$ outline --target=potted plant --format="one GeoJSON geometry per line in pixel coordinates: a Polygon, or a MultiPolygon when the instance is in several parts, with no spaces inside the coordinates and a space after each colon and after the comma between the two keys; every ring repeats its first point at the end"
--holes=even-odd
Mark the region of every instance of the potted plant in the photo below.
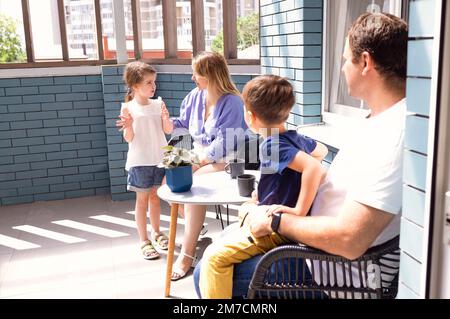
{"type": "Polygon", "coordinates": [[[199,160],[197,155],[193,152],[185,149],[172,146],[167,146],[162,149],[165,151],[161,166],[166,169],[166,183],[172,192],[184,192],[189,191],[192,185],[192,177],[193,173],[192,169],[192,165],[199,165],[199,160]]]}

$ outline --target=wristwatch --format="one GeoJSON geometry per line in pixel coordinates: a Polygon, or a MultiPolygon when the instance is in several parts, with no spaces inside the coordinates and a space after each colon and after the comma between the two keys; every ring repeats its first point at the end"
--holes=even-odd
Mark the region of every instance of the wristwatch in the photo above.
{"type": "Polygon", "coordinates": [[[281,219],[281,215],[284,213],[280,212],[282,213],[276,213],[272,214],[271,228],[273,232],[278,233],[278,231],[281,219]]]}

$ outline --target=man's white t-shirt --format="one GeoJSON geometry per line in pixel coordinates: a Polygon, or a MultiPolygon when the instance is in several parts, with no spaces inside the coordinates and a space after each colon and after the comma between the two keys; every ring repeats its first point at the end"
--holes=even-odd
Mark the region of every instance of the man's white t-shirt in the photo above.
{"type": "Polygon", "coordinates": [[[133,119],[133,126],[134,135],[133,139],[129,144],[125,169],[128,171],[131,167],[142,166],[156,166],[162,162],[164,152],[162,148],[168,144],[162,127],[161,112],[161,102],[157,100],[149,100],[149,105],[140,105],[134,99],[126,103],[122,103],[122,108],[127,107],[133,119]]]}
{"type": "MultiPolygon", "coordinates": [[[[311,209],[311,216],[334,216],[338,215],[346,199],[351,200],[382,210],[395,216],[391,222],[381,233],[371,246],[375,246],[385,242],[399,235],[402,200],[403,152],[406,111],[406,98],[376,116],[366,118],[358,125],[347,132],[348,136],[331,165],[326,178],[319,188],[318,193],[311,209]]],[[[338,276],[338,284],[342,279],[342,271],[338,276]]],[[[359,283],[358,277],[354,275],[354,283],[359,283]]],[[[316,281],[321,280],[315,277],[316,281]]]]}

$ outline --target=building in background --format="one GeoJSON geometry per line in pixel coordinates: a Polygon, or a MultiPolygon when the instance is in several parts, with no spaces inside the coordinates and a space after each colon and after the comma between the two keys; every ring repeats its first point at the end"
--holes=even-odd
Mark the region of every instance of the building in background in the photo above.
{"type": "MultiPolygon", "coordinates": [[[[98,59],[97,37],[94,0],[64,0],[66,27],[70,59],[98,59]]],[[[62,59],[62,55],[57,4],[57,0],[43,0],[39,1],[30,1],[30,5],[32,28],[35,50],[36,60],[57,60],[62,59]]],[[[148,53],[147,57],[163,57],[164,48],[162,0],[140,0],[140,7],[143,51],[148,53]]],[[[204,33],[206,50],[211,50],[212,41],[223,28],[222,5],[222,0],[204,0],[204,33]]],[[[192,38],[191,5],[190,0],[176,0],[178,49],[187,52],[192,51],[192,38]]],[[[114,58],[115,46],[113,0],[100,0],[102,24],[102,32],[105,50],[105,59],[114,58]],[[113,55],[107,56],[109,50],[113,55]]],[[[25,40],[24,36],[21,5],[19,1],[0,0],[0,12],[14,18],[17,22],[17,29],[22,41],[23,50],[25,48],[25,40]]],[[[129,54],[133,55],[133,36],[131,0],[124,0],[125,25],[129,54]]],[[[259,0],[237,0],[237,16],[242,17],[259,11],[259,0]]]]}

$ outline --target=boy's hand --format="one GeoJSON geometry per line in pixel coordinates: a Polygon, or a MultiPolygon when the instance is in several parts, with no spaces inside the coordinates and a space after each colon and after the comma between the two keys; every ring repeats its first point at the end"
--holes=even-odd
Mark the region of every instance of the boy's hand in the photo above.
{"type": "Polygon", "coordinates": [[[161,117],[163,121],[165,120],[169,120],[170,118],[170,114],[164,102],[162,100],[161,105],[161,117]]]}
{"type": "Polygon", "coordinates": [[[251,195],[252,201],[256,202],[257,204],[258,202],[258,197],[257,190],[254,190],[251,195]]]}
{"type": "Polygon", "coordinates": [[[120,120],[117,120],[116,123],[116,127],[120,127],[119,131],[123,131],[123,130],[131,128],[133,123],[133,120],[132,115],[126,112],[120,115],[119,116],[120,120]]]}
{"type": "Polygon", "coordinates": [[[295,215],[296,213],[294,209],[283,205],[272,205],[268,207],[266,214],[269,217],[273,215],[275,213],[279,213],[281,212],[295,215]]]}

